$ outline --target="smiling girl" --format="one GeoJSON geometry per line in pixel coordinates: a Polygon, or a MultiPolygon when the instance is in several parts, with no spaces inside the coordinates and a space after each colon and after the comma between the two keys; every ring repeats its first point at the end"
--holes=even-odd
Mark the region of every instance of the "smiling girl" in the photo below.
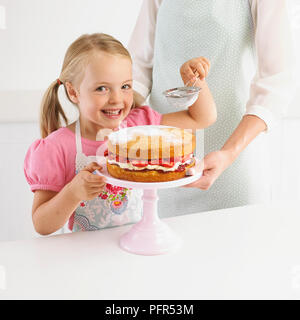
{"type": "Polygon", "coordinates": [[[71,231],[88,230],[95,230],[139,221],[142,214],[142,203],[140,191],[116,187],[105,183],[104,177],[93,174],[96,169],[101,170],[100,166],[95,162],[97,149],[106,141],[96,141],[97,133],[103,129],[117,130],[121,127],[143,125],[166,125],[193,129],[204,128],[212,124],[216,118],[215,104],[205,81],[209,68],[209,61],[202,57],[192,59],[183,64],[180,71],[183,82],[193,81],[202,89],[196,102],[186,110],[162,115],[147,106],[135,106],[132,85],[132,60],[126,48],[117,40],[106,34],[81,35],[67,50],[59,79],[55,80],[45,93],[41,107],[40,125],[42,138],[35,141],[30,147],[26,155],[24,165],[24,173],[34,195],[32,214],[33,223],[37,232],[43,235],[47,235],[61,229],[67,221],[71,231]],[[58,97],[58,88],[63,85],[68,98],[79,110],[79,120],[69,125],[58,97]],[[66,122],[67,127],[61,127],[61,118],[66,122]],[[197,70],[199,76],[198,80],[194,77],[197,70]]]}

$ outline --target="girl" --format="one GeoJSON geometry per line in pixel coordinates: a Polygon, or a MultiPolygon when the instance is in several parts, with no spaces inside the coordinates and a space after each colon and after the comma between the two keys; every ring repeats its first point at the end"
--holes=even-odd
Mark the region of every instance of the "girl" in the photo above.
{"type": "Polygon", "coordinates": [[[119,41],[106,34],[81,35],[67,50],[59,79],[53,82],[45,93],[41,107],[40,125],[42,138],[35,141],[30,147],[26,155],[24,166],[25,176],[34,194],[32,217],[35,230],[42,235],[48,235],[60,229],[69,221],[69,229],[73,231],[86,230],[95,230],[135,222],[142,216],[141,191],[115,187],[105,183],[105,178],[94,174],[94,170],[102,168],[95,162],[96,150],[105,142],[96,140],[98,131],[105,128],[116,130],[126,122],[126,126],[149,125],[166,125],[193,129],[204,128],[212,124],[216,119],[216,111],[215,104],[205,81],[209,68],[209,61],[202,57],[192,59],[183,64],[180,71],[183,82],[196,81],[195,85],[202,88],[197,101],[187,110],[161,115],[147,106],[135,106],[132,85],[132,62],[129,53],[119,41]],[[63,85],[68,98],[79,110],[79,119],[70,126],[58,99],[58,88],[63,85]],[[60,116],[66,121],[67,127],[60,126],[60,116]],[[200,78],[194,77],[197,71],[200,78]]]}

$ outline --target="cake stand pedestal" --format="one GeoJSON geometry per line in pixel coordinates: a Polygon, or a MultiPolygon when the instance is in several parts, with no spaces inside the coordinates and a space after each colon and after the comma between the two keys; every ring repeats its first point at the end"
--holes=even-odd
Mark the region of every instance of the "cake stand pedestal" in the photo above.
{"type": "Polygon", "coordinates": [[[153,182],[145,183],[122,180],[111,177],[107,171],[106,163],[97,161],[103,168],[102,172],[96,171],[98,175],[102,175],[106,177],[106,182],[116,186],[128,188],[143,189],[143,215],[140,221],[134,225],[128,232],[121,236],[119,243],[121,248],[131,253],[143,255],[154,255],[163,254],[175,251],[181,246],[182,241],[171,229],[168,225],[159,218],[157,208],[158,201],[157,190],[164,188],[169,188],[182,186],[193,182],[199,179],[203,173],[199,165],[200,161],[197,161],[195,169],[195,174],[191,176],[187,176],[181,179],[165,182],[151,183],[153,182]]]}
{"type": "Polygon", "coordinates": [[[174,251],[181,246],[181,240],[172,230],[168,225],[159,218],[157,210],[157,204],[158,200],[157,193],[157,189],[144,189],[142,198],[143,202],[143,215],[141,220],[137,223],[126,233],[120,238],[120,245],[123,249],[132,253],[147,255],[156,255],[174,251]]]}

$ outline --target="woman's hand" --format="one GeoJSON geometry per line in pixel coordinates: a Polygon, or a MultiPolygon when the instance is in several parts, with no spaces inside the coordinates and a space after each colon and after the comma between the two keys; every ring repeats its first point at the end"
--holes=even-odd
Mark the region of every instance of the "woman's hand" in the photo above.
{"type": "MultiPolygon", "coordinates": [[[[204,57],[197,57],[199,58],[194,58],[190,60],[189,60],[182,65],[180,69],[180,73],[183,81],[185,85],[190,84],[188,85],[192,85],[199,77],[202,82],[207,76],[209,71],[210,65],[210,63],[208,59],[204,57]]],[[[197,84],[196,82],[195,85],[197,84]]]]}
{"type": "Polygon", "coordinates": [[[233,161],[232,156],[230,152],[221,150],[222,151],[215,151],[207,154],[201,162],[200,166],[204,167],[203,168],[203,174],[201,178],[194,182],[190,184],[183,186],[188,187],[198,188],[204,190],[208,190],[227,167],[230,166],[233,161]]]}
{"type": "Polygon", "coordinates": [[[239,155],[256,136],[262,132],[266,130],[266,123],[261,119],[256,116],[252,115],[245,115],[240,123],[233,133],[226,142],[220,151],[211,152],[204,157],[201,164],[204,168],[203,172],[203,176],[198,180],[191,184],[185,186],[188,187],[192,187],[199,188],[203,190],[209,189],[214,182],[228,166],[230,166],[239,155]]]}
{"type": "Polygon", "coordinates": [[[70,187],[74,196],[80,201],[86,200],[90,200],[98,196],[104,189],[106,184],[105,177],[93,174],[94,170],[100,170],[103,168],[95,162],[93,162],[80,171],[73,179],[70,183],[70,187]]]}

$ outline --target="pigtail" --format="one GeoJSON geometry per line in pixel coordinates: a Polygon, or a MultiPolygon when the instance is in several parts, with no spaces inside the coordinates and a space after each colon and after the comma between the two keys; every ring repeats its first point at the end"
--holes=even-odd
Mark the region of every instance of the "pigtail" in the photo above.
{"type": "Polygon", "coordinates": [[[61,83],[60,81],[54,81],[49,87],[45,93],[42,100],[41,104],[40,113],[40,129],[41,137],[44,138],[54,131],[61,127],[60,115],[68,126],[68,120],[59,101],[58,96],[58,90],[61,83]]]}

